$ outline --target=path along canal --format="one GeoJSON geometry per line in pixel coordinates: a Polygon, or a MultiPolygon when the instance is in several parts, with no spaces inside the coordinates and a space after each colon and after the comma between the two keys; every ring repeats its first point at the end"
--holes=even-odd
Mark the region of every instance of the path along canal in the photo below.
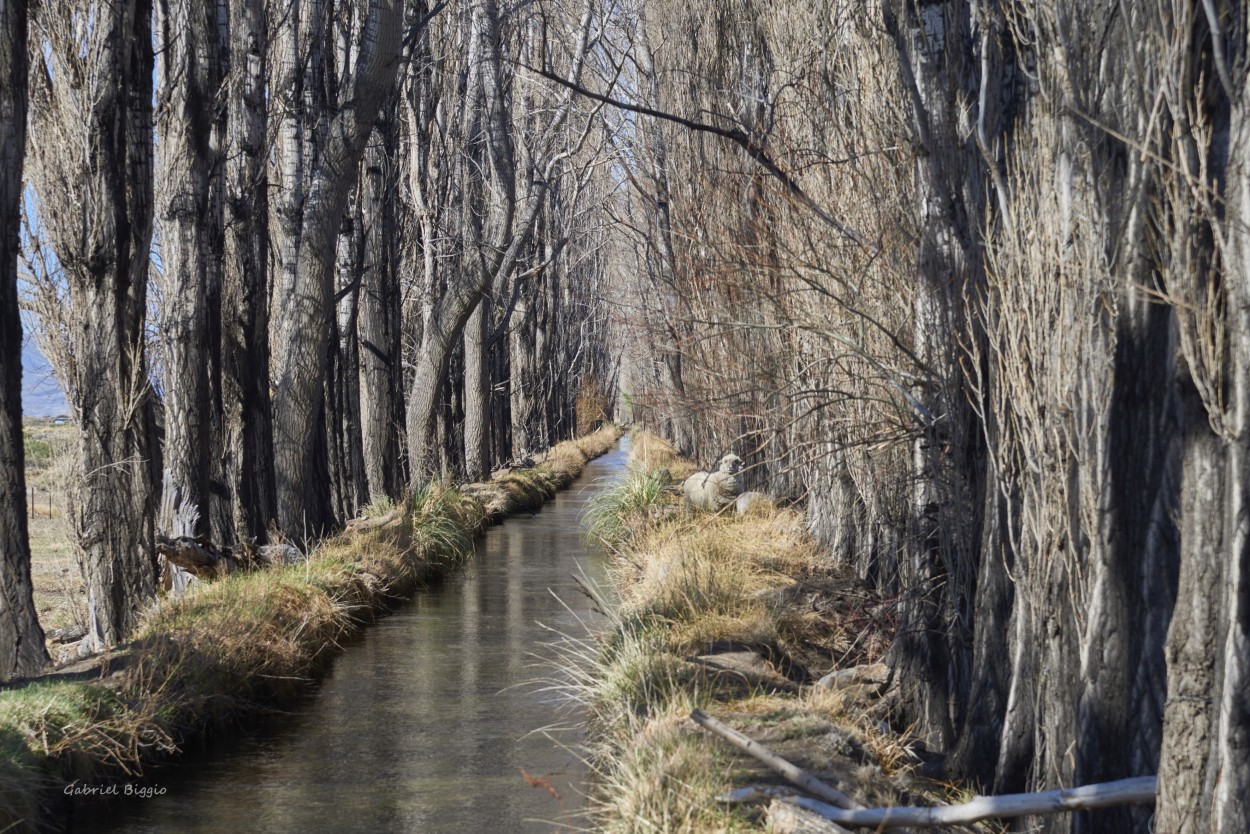
{"type": "Polygon", "coordinates": [[[594,617],[574,578],[582,573],[599,582],[603,568],[599,554],[582,541],[581,516],[588,500],[625,466],[628,438],[612,452],[588,464],[580,478],[533,517],[521,515],[487,531],[469,564],[371,627],[339,656],[317,691],[267,733],[233,742],[227,752],[152,775],[159,796],[104,804],[99,800],[80,800],[75,810],[75,831],[116,834],[148,832],[263,832],[267,834],[477,832],[553,832],[588,827],[583,817],[586,770],[575,753],[579,715],[569,710],[561,693],[546,691],[535,680],[554,677],[551,629],[584,636],[579,620],[594,617]],[[553,726],[567,728],[550,734],[538,731],[553,726]]]}

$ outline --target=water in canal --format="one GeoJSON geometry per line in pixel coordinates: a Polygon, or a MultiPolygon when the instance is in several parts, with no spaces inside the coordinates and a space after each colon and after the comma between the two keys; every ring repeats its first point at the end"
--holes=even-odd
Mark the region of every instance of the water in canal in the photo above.
{"type": "Polygon", "coordinates": [[[576,619],[593,617],[573,578],[581,571],[597,580],[603,567],[581,540],[580,516],[590,496],[625,465],[627,439],[618,449],[590,463],[580,479],[535,516],[514,518],[486,532],[470,565],[370,628],[337,659],[318,691],[275,731],[234,743],[230,753],[153,776],[160,796],[109,804],[89,800],[78,803],[74,830],[96,832],[249,832],[316,834],[320,832],[553,832],[587,827],[579,817],[585,772],[576,755],[563,747],[578,742],[575,729],[558,732],[556,741],[538,730],[555,725],[571,727],[579,720],[558,695],[529,682],[553,675],[545,645],[554,638],[548,628],[584,634],[576,619]]]}

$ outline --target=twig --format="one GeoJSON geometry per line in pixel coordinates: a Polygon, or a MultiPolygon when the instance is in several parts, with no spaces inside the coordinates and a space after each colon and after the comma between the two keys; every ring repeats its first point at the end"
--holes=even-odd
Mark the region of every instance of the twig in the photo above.
{"type": "Polygon", "coordinates": [[[847,810],[803,797],[793,797],[785,800],[834,822],[847,826],[882,828],[905,826],[924,827],[975,822],[989,818],[1006,818],[1037,814],[1048,814],[1135,804],[1152,804],[1155,800],[1157,779],[1153,775],[1059,790],[978,798],[959,805],[932,807],[897,807],[847,810]]]}
{"type": "Polygon", "coordinates": [[[783,184],[788,193],[834,230],[874,255],[880,254],[882,248],[857,230],[843,224],[806,193],[797,181],[781,168],[768,152],[762,141],[737,128],[725,128],[685,118],[671,113],[613,98],[590,90],[546,70],[515,61],[518,66],[563,86],[579,95],[619,109],[671,122],[693,131],[707,133],[721,137],[738,145],[772,176],[783,184]]]}
{"type": "MultiPolygon", "coordinates": [[[[690,717],[702,727],[718,735],[735,746],[754,757],[795,784],[812,794],[821,797],[841,809],[863,809],[864,806],[845,793],[817,779],[812,775],[770,751],[762,745],[728,726],[699,709],[694,709],[690,717]]],[[[817,803],[827,808],[832,806],[821,803],[817,803]]]]}

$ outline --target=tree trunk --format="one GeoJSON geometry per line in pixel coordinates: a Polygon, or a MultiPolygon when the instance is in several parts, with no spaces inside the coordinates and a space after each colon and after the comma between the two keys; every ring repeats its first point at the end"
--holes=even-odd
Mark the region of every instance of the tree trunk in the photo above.
{"type": "Polygon", "coordinates": [[[393,201],[396,189],[394,151],[394,118],[384,118],[382,127],[375,131],[366,153],[365,172],[361,186],[364,245],[359,306],[360,420],[368,502],[397,498],[401,481],[398,474],[399,452],[399,423],[395,417],[401,385],[398,330],[400,307],[394,259],[396,246],[393,201]]]}
{"type": "Polygon", "coordinates": [[[534,305],[531,298],[534,294],[537,278],[533,278],[521,291],[509,328],[509,339],[512,454],[513,458],[521,458],[535,451],[538,445],[537,438],[533,433],[535,429],[536,394],[538,371],[536,349],[537,332],[534,305]]]}
{"type": "MultiPolygon", "coordinates": [[[[146,0],[98,5],[95,24],[103,37],[101,82],[88,130],[93,165],[90,186],[100,205],[85,250],[91,257],[80,260],[62,252],[74,316],[73,352],[78,361],[70,387],[79,428],[83,478],[72,511],[88,593],[89,639],[96,647],[117,644],[137,625],[142,608],[155,594],[155,565],[153,549],[154,481],[150,459],[156,455],[149,421],[152,393],[148,383],[144,327],[152,221],[152,5],[146,0]]],[[[41,141],[63,141],[61,137],[45,136],[41,141]]]]}
{"type": "Polygon", "coordinates": [[[26,513],[25,472],[21,396],[22,358],[22,327],[17,298],[17,265],[21,211],[22,165],[25,149],[27,97],[27,9],[24,1],[0,4],[0,681],[37,674],[48,662],[43,633],[34,607],[26,513]]]}
{"type": "MultiPolygon", "coordinates": [[[[1250,235],[1245,224],[1250,215],[1250,129],[1246,121],[1250,78],[1244,68],[1247,43],[1229,43],[1241,69],[1233,80],[1226,124],[1216,116],[1217,135],[1210,139],[1206,122],[1191,134],[1216,147],[1183,148],[1180,159],[1191,164],[1200,152],[1219,162],[1218,147],[1227,141],[1222,217],[1211,217],[1221,257],[1216,262],[1209,241],[1183,239],[1187,247],[1205,243],[1199,263],[1204,269],[1190,269],[1177,276],[1189,292],[1181,294],[1182,345],[1214,338],[1220,350],[1218,367],[1203,367],[1194,351],[1186,351],[1184,463],[1181,492],[1181,554],[1179,588],[1166,642],[1167,694],[1159,770],[1160,796],[1154,830],[1162,834],[1230,833],[1250,830],[1250,491],[1250,272],[1250,235]],[[1187,332],[1203,299],[1221,299],[1208,320],[1198,318],[1198,332],[1187,332]]],[[[1197,79],[1188,76],[1180,86],[1182,107],[1207,95],[1197,79]]],[[[1177,109],[1178,135],[1189,134],[1188,111],[1177,109]]],[[[1194,203],[1202,207],[1210,200],[1203,185],[1195,185],[1194,203]]],[[[1185,44],[1211,60],[1208,44],[1185,44]]],[[[1247,37],[1243,11],[1236,29],[1243,42],[1247,37]]]]}
{"type": "Polygon", "coordinates": [[[331,479],[337,517],[351,518],[365,502],[366,485],[360,420],[359,303],[363,268],[364,236],[357,195],[354,206],[348,211],[338,238],[338,269],[336,318],[330,344],[331,358],[326,384],[331,479]]]}
{"type": "MultiPolygon", "coordinates": [[[[304,200],[293,197],[298,216],[284,218],[293,233],[283,234],[283,274],[275,296],[275,306],[282,311],[282,319],[272,322],[274,429],[274,449],[278,518],[283,531],[295,538],[324,531],[333,521],[321,495],[326,485],[318,480],[317,460],[325,460],[325,435],[317,429],[318,420],[325,420],[324,379],[328,361],[329,317],[332,313],[332,277],[337,232],[368,136],[376,123],[379,110],[395,78],[399,55],[401,17],[397,0],[371,0],[351,89],[328,127],[324,147],[304,200]]],[[[283,148],[283,168],[297,178],[301,165],[299,143],[288,142],[283,148]]],[[[283,63],[299,68],[298,36],[285,38],[283,63]]]]}
{"type": "Polygon", "coordinates": [[[276,516],[272,442],[272,416],[269,387],[269,256],[268,239],[267,112],[265,84],[268,49],[268,31],[263,0],[230,0],[230,62],[228,138],[225,205],[228,219],[223,263],[222,338],[222,384],[224,439],[222,454],[236,537],[263,540],[276,516]]]}
{"type": "Polygon", "coordinates": [[[211,528],[209,499],[210,455],[213,445],[210,381],[209,323],[220,314],[208,306],[210,272],[220,260],[215,181],[221,174],[217,148],[212,144],[221,76],[216,5],[186,0],[160,0],[158,7],[158,47],[161,103],[157,128],[160,145],[158,187],[163,274],[162,325],[165,349],[166,429],[165,458],[173,487],[179,492],[182,503],[198,508],[199,517],[193,535],[207,534],[211,528]]]}
{"type": "Polygon", "coordinates": [[[418,353],[409,395],[406,420],[411,484],[417,485],[441,473],[438,431],[439,415],[444,405],[443,384],[448,377],[455,338],[462,333],[472,311],[474,298],[464,295],[453,295],[450,291],[436,303],[432,298],[427,301],[423,315],[422,340],[418,353]]]}
{"type": "Polygon", "coordinates": [[[489,472],[491,441],[490,427],[492,404],[491,390],[492,386],[490,359],[492,351],[487,343],[492,304],[488,296],[483,295],[470,315],[463,334],[465,362],[464,400],[465,406],[464,434],[465,478],[471,482],[482,481],[489,472]]]}

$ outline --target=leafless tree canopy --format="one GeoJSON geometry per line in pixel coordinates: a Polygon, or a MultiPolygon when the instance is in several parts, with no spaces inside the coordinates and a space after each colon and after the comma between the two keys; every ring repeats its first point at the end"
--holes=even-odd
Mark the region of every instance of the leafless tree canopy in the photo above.
{"type": "MultiPolygon", "coordinates": [[[[32,2],[30,23],[4,11],[5,32],[28,31],[30,117],[0,124],[0,244],[17,241],[19,181],[27,185],[21,252],[24,297],[79,421],[84,474],[74,510],[98,642],[119,641],[150,594],[155,493],[168,482],[214,540],[308,540],[430,478],[475,478],[607,418],[658,429],[705,466],[731,451],[747,461],[743,485],[804,507],[812,535],[896,603],[900,629],[889,659],[905,683],[904,714],[958,772],[999,793],[1160,774],[1154,832],[1250,831],[1250,495],[1250,131],[1250,12],[1232,0],[1088,2],[685,0],[284,0],[63,2],[32,2]]],[[[1099,811],[1036,822],[1045,830],[1144,831],[1148,810],[1099,811]]],[[[0,74],[23,78],[18,34],[0,36],[0,74]]],[[[13,289],[17,247],[0,245],[0,275],[13,289]]],[[[0,421],[0,470],[22,454],[0,421]]],[[[2,575],[6,591],[23,583],[21,547],[2,575]]]]}

